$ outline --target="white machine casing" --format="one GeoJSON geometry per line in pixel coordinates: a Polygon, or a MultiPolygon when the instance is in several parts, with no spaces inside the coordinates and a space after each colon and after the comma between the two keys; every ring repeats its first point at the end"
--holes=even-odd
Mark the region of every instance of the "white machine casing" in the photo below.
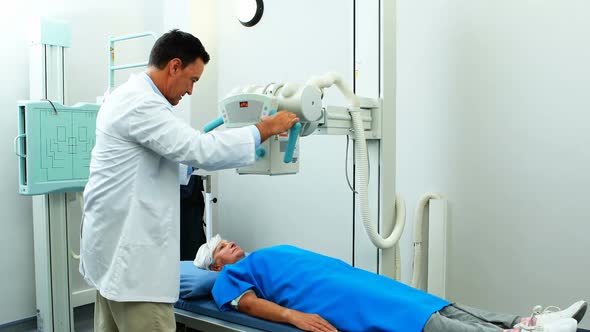
{"type": "MultiPolygon", "coordinates": [[[[221,101],[220,106],[221,115],[225,124],[229,128],[241,127],[258,123],[264,118],[280,110],[287,110],[294,113],[299,117],[301,125],[300,136],[306,136],[314,132],[323,116],[322,103],[322,92],[315,86],[290,83],[272,83],[265,86],[252,85],[234,90],[228,97],[221,101]]],[[[299,171],[299,139],[295,145],[292,161],[287,163],[283,161],[288,144],[290,132],[286,132],[274,136],[263,142],[256,152],[256,163],[252,166],[237,169],[238,174],[252,174],[275,175],[294,174],[299,171]]]]}
{"type": "MultiPolygon", "coordinates": [[[[256,124],[264,117],[268,116],[277,111],[279,105],[278,101],[275,97],[259,94],[249,93],[230,96],[221,101],[220,106],[221,115],[225,123],[228,128],[233,128],[256,124]]],[[[254,165],[237,169],[238,174],[282,175],[287,174],[294,174],[299,171],[298,146],[300,142],[297,142],[291,163],[283,163],[283,158],[285,153],[288,140],[288,132],[271,137],[260,145],[256,152],[256,160],[254,165]]]]}

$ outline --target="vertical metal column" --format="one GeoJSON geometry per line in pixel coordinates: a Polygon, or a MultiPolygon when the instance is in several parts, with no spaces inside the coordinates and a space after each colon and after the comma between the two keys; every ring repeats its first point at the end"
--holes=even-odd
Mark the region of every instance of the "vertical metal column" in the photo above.
{"type": "MultiPolygon", "coordinates": [[[[354,1],[354,93],[359,96],[377,99],[381,98],[380,83],[381,70],[380,57],[380,0],[354,1]]],[[[358,196],[353,193],[353,198],[356,207],[354,217],[353,263],[355,267],[378,273],[379,269],[379,249],[371,242],[366,233],[362,220],[358,196]]],[[[377,226],[377,231],[384,236],[379,220],[380,203],[380,170],[379,166],[381,157],[380,140],[368,138],[366,142],[369,161],[369,178],[367,183],[369,200],[370,220],[377,226]]],[[[380,121],[375,121],[375,130],[380,133],[380,121]]]]}
{"type": "Polygon", "coordinates": [[[70,297],[69,270],[68,261],[69,247],[67,239],[67,221],[66,194],[60,193],[53,193],[46,195],[33,197],[33,214],[35,246],[35,259],[37,298],[37,317],[38,331],[74,331],[72,308],[70,304],[70,297]],[[40,267],[40,273],[36,272],[40,267]]]}
{"type": "MultiPolygon", "coordinates": [[[[37,321],[37,331],[74,331],[72,308],[70,302],[70,291],[68,257],[69,253],[67,233],[67,217],[66,194],[61,193],[33,197],[33,219],[37,321]]],[[[40,38],[31,45],[30,54],[30,99],[49,99],[65,103],[64,49],[69,46],[70,32],[68,23],[41,19],[39,32],[40,38]]]]}
{"type": "MultiPolygon", "coordinates": [[[[381,0],[381,71],[381,95],[383,100],[382,113],[382,136],[380,149],[381,161],[380,169],[381,181],[381,219],[382,225],[381,234],[390,234],[394,226],[393,222],[395,215],[395,202],[396,142],[396,20],[396,0],[381,0]]],[[[381,250],[379,273],[394,278],[395,260],[395,249],[381,250]]]]}

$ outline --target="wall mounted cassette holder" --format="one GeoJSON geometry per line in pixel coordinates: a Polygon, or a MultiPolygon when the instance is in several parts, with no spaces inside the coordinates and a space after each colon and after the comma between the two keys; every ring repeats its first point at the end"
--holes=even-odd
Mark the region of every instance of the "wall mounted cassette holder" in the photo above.
{"type": "Polygon", "coordinates": [[[95,142],[96,117],[99,109],[99,105],[86,103],[78,104],[69,107],[57,102],[51,102],[47,100],[19,101],[18,105],[19,113],[19,133],[14,142],[14,149],[19,159],[19,193],[23,195],[38,195],[53,192],[81,192],[88,181],[90,158],[90,154],[95,142]]]}

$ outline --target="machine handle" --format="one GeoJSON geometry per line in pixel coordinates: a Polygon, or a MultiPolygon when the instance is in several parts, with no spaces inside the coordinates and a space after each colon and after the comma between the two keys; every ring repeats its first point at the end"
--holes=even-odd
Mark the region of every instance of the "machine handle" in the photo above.
{"type": "Polygon", "coordinates": [[[300,133],[301,128],[301,124],[299,122],[294,125],[294,126],[290,128],[287,148],[284,157],[284,163],[291,163],[293,158],[293,156],[298,138],[300,133]]]}
{"type": "Polygon", "coordinates": [[[203,131],[206,133],[218,127],[224,123],[223,116],[222,118],[221,116],[216,119],[208,123],[203,127],[203,131]]]}
{"type": "Polygon", "coordinates": [[[20,150],[19,140],[27,136],[25,135],[27,134],[18,134],[14,139],[14,151],[16,155],[22,158],[26,158],[26,154],[22,154],[21,148],[20,150]]]}

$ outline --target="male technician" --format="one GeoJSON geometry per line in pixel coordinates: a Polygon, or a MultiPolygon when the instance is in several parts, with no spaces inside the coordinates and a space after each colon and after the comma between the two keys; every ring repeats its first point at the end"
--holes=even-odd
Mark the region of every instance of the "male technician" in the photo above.
{"type": "Polygon", "coordinates": [[[89,180],[84,192],[85,215],[81,232],[81,254],[80,271],[87,282],[98,290],[95,307],[94,331],[175,331],[173,304],[177,299],[179,291],[179,163],[209,170],[246,166],[255,162],[255,148],[270,136],[284,132],[299,121],[295,114],[282,111],[253,126],[204,134],[196,131],[173,115],[174,108],[185,94],[192,95],[194,83],[199,80],[210,57],[199,40],[191,34],[173,29],[158,39],[151,50],[147,72],[130,76],[128,81],[107,96],[98,114],[96,128],[96,145],[92,151],[89,180]]]}

